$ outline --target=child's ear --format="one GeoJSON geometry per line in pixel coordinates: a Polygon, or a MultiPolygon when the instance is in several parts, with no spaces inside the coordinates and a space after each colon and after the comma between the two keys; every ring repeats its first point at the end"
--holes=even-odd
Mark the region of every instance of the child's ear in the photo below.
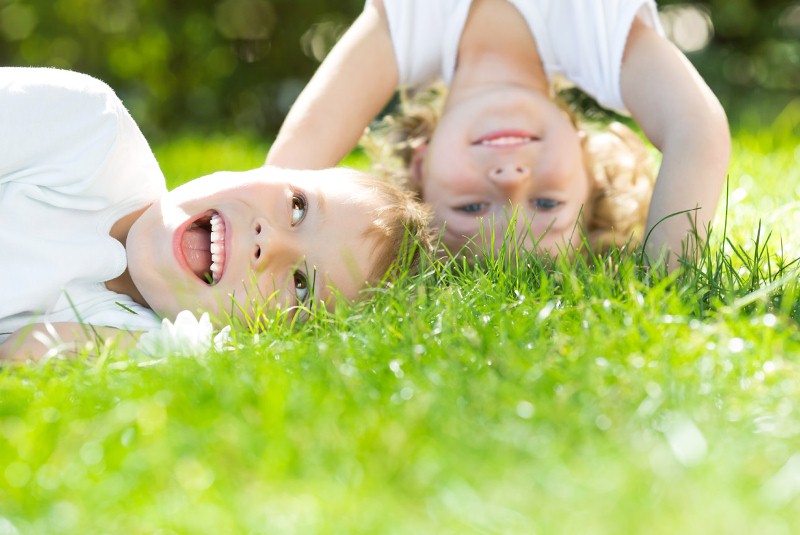
{"type": "Polygon", "coordinates": [[[410,167],[410,184],[416,191],[421,192],[422,190],[422,168],[424,161],[424,157],[427,150],[427,143],[423,143],[415,148],[411,158],[410,167]]]}

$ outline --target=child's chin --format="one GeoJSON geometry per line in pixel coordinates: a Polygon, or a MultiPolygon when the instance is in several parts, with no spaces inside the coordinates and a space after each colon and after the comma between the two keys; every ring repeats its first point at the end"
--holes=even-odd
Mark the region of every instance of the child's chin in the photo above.
{"type": "Polygon", "coordinates": [[[173,318],[179,313],[185,310],[195,313],[202,308],[198,306],[197,299],[191,300],[190,299],[184,300],[176,299],[165,290],[164,292],[158,292],[153,295],[142,294],[152,310],[161,317],[166,318],[173,318]]]}

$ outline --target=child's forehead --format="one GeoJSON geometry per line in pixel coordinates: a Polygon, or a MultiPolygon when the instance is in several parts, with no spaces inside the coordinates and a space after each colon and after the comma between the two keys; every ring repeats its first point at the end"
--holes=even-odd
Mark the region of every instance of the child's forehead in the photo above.
{"type": "Polygon", "coordinates": [[[383,204],[384,197],[375,183],[376,179],[356,171],[344,168],[336,168],[320,170],[292,170],[266,166],[246,171],[223,171],[198,179],[196,184],[190,186],[192,191],[199,192],[197,188],[218,198],[230,195],[238,198],[244,190],[253,192],[261,190],[274,192],[276,189],[308,194],[324,202],[346,205],[355,205],[367,209],[383,204]]]}
{"type": "Polygon", "coordinates": [[[328,169],[317,171],[309,171],[309,175],[303,179],[294,183],[298,185],[311,184],[320,194],[338,197],[357,204],[372,204],[383,197],[373,178],[351,170],[328,169]]]}
{"type": "Polygon", "coordinates": [[[368,189],[370,177],[357,171],[345,168],[335,168],[315,170],[298,170],[264,166],[244,173],[257,180],[269,183],[284,183],[302,185],[308,185],[312,184],[323,190],[338,190],[346,188],[359,189],[368,189]]]}

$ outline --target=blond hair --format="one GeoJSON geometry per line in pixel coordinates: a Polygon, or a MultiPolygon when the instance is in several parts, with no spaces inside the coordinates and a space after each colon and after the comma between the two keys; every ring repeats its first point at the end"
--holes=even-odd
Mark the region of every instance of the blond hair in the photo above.
{"type": "MultiPolygon", "coordinates": [[[[654,184],[653,166],[649,153],[640,137],[629,128],[618,122],[613,122],[603,131],[577,121],[577,112],[556,95],[556,103],[567,111],[580,135],[585,164],[590,180],[590,194],[588,204],[584,209],[583,227],[590,247],[597,253],[615,246],[639,242],[642,238],[648,207],[654,184]]],[[[385,117],[365,132],[360,143],[371,157],[374,172],[412,192],[422,200],[419,187],[412,177],[415,150],[429,141],[438,123],[447,90],[439,84],[411,95],[402,93],[398,112],[385,117]]]]}
{"type": "Polygon", "coordinates": [[[413,193],[405,190],[396,185],[364,173],[358,173],[353,179],[365,189],[365,193],[378,201],[378,206],[370,210],[371,224],[361,237],[374,241],[374,249],[372,254],[373,264],[367,279],[371,281],[391,281],[404,274],[415,274],[419,272],[423,259],[430,256],[433,250],[433,242],[430,226],[430,209],[420,202],[413,193]]]}

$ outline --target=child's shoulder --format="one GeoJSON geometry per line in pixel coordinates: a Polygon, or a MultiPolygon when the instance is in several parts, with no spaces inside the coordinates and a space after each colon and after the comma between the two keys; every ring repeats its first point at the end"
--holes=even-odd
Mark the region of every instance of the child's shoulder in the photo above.
{"type": "Polygon", "coordinates": [[[1,67],[0,72],[0,89],[4,89],[8,94],[15,94],[21,98],[29,97],[37,99],[48,98],[73,99],[87,101],[98,101],[107,104],[120,102],[114,90],[106,83],[90,75],[74,71],[47,67],[1,67]]]}
{"type": "Polygon", "coordinates": [[[47,187],[58,187],[79,182],[87,184],[99,176],[96,171],[109,159],[116,147],[127,146],[114,153],[138,155],[144,151],[132,151],[129,141],[135,139],[138,146],[146,147],[146,142],[140,141],[141,134],[119,98],[107,84],[91,76],[71,71],[48,68],[0,68],[0,173],[4,181],[21,180],[47,187]],[[27,170],[19,176],[11,171],[21,169],[27,170]]]}
{"type": "Polygon", "coordinates": [[[19,86],[49,86],[62,87],[91,92],[103,92],[112,91],[106,83],[88,74],[75,71],[50,67],[0,67],[0,78],[5,84],[14,83],[19,86]]]}

